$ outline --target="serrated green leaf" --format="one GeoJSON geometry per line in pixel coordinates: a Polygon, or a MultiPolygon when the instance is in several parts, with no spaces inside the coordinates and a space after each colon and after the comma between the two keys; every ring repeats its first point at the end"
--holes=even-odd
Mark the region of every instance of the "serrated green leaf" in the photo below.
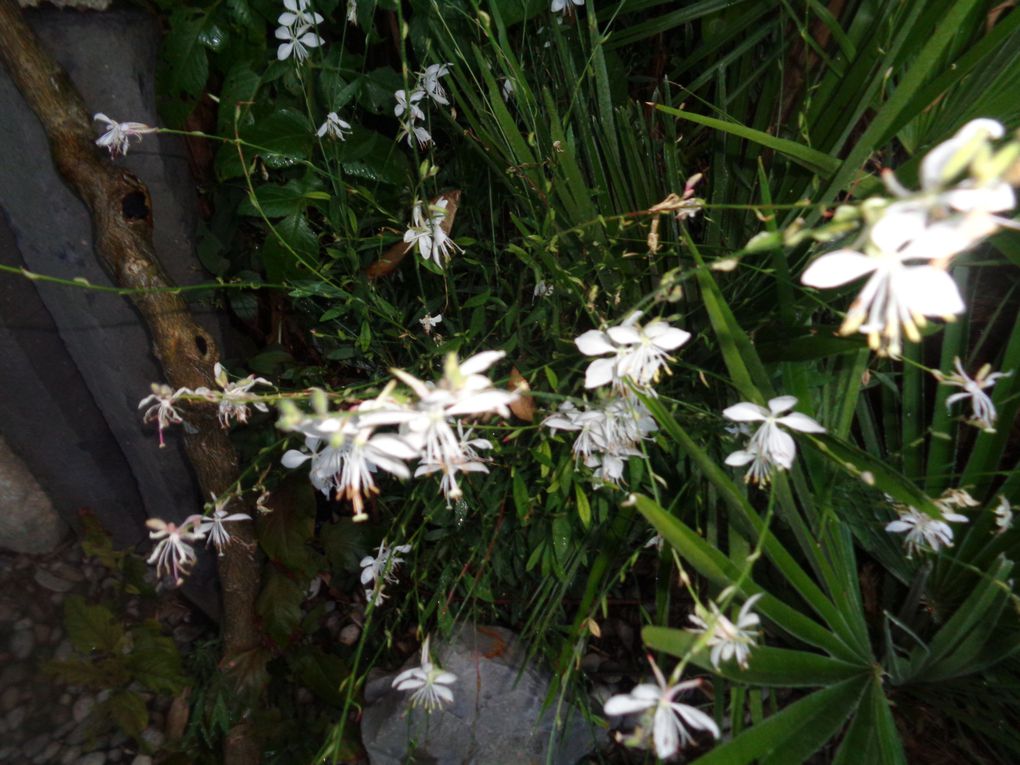
{"type": "Polygon", "coordinates": [[[121,690],[113,693],[104,703],[105,711],[113,720],[122,731],[133,738],[138,738],[148,725],[149,719],[148,710],[145,702],[139,694],[126,690],[121,690]]]}
{"type": "Polygon", "coordinates": [[[64,625],[69,638],[76,649],[84,654],[88,654],[94,651],[113,652],[118,648],[124,636],[124,630],[109,609],[104,606],[87,604],[81,596],[71,595],[64,601],[64,625]]]}

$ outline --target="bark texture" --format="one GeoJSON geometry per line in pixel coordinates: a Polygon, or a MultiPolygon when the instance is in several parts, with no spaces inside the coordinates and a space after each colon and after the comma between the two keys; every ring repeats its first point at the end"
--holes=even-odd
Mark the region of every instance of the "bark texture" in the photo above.
{"type": "MultiPolygon", "coordinates": [[[[13,0],[0,0],[0,61],[40,121],[48,137],[54,162],[69,187],[84,201],[92,216],[96,254],[118,287],[156,291],[132,295],[132,301],[144,319],[153,344],[153,352],[173,388],[215,387],[212,370],[220,355],[212,337],[194,321],[183,298],[169,290],[175,286],[161,268],[153,249],[151,202],[147,188],[137,177],[114,166],[94,143],[96,135],[91,115],[65,72],[43,48],[13,0]]],[[[237,522],[230,527],[234,541],[219,562],[223,601],[224,666],[229,667],[239,655],[258,646],[260,638],[255,619],[255,600],[259,590],[259,569],[253,523],[237,522]]],[[[219,427],[212,406],[194,406],[188,413],[198,432],[185,436],[186,451],[204,495],[225,493],[239,475],[238,459],[226,433],[219,427]]],[[[237,750],[238,758],[227,752],[227,762],[253,763],[250,729],[246,726],[227,739],[237,750]]],[[[236,500],[227,511],[246,510],[236,500]]]]}

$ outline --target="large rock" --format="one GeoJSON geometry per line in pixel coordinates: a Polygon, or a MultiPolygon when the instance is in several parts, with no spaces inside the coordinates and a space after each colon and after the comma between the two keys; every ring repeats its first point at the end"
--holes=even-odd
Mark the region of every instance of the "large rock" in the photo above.
{"type": "Polygon", "coordinates": [[[51,551],[58,545],[68,528],[55,511],[49,498],[21,460],[14,454],[0,434],[0,548],[21,553],[43,553],[51,551]]]}
{"type": "MultiPolygon", "coordinates": [[[[450,641],[433,644],[433,655],[440,667],[457,675],[458,681],[453,685],[454,703],[428,714],[409,705],[409,693],[393,690],[391,684],[396,673],[371,681],[366,688],[366,703],[360,732],[372,765],[399,765],[410,762],[443,765],[547,765],[573,765],[597,746],[595,729],[584,721],[579,711],[567,704],[558,711],[565,724],[557,731],[557,703],[542,711],[551,680],[548,673],[527,660],[525,648],[512,632],[499,627],[463,626],[450,641]]],[[[406,667],[416,666],[420,657],[414,657],[406,667]]]]}
{"type": "MultiPolygon", "coordinates": [[[[0,274],[0,422],[8,442],[48,490],[58,512],[72,524],[80,507],[90,507],[122,546],[143,540],[146,515],[177,522],[197,510],[202,500],[180,444],[179,433],[169,433],[168,448],[160,450],[154,429],[142,425],[137,407],[152,383],[164,380],[142,321],[126,298],[111,294],[25,280],[0,274]]],[[[92,224],[85,206],[68,190],[54,169],[45,135],[37,119],[0,66],[0,145],[6,146],[7,160],[0,164],[0,262],[67,279],[83,278],[94,284],[110,285],[93,252],[92,224]]],[[[160,34],[154,19],[144,12],[127,10],[100,14],[47,9],[25,15],[47,48],[67,70],[92,113],[104,112],[112,118],[156,124],[154,76],[160,34]]],[[[192,243],[196,204],[184,146],[177,137],[149,135],[118,162],[142,178],[151,192],[156,253],[173,279],[180,285],[204,280],[192,243]]],[[[191,589],[207,610],[215,611],[215,587],[210,584],[211,564],[204,561],[191,589]]],[[[219,341],[222,334],[211,311],[199,319],[219,341]]]]}

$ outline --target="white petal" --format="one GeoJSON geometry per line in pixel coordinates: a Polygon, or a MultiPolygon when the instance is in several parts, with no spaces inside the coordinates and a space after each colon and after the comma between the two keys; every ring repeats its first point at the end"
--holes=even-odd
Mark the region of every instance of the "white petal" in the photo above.
{"type": "Polygon", "coordinates": [[[766,419],[771,413],[762,407],[749,402],[742,402],[729,407],[723,411],[723,416],[734,421],[760,421],[766,419]]]}
{"type": "Polygon", "coordinates": [[[877,267],[877,260],[855,251],[844,249],[824,255],[813,262],[803,274],[800,280],[806,285],[818,288],[832,288],[849,282],[859,278],[872,271],[877,267]]]}
{"type": "Polygon", "coordinates": [[[612,341],[620,345],[629,345],[641,343],[641,334],[631,326],[618,326],[607,329],[606,333],[612,341]]]}
{"type": "Polygon", "coordinates": [[[281,462],[285,468],[295,468],[301,465],[306,461],[311,458],[311,455],[295,450],[289,450],[281,457],[281,462]]]}
{"type": "Polygon", "coordinates": [[[653,335],[649,328],[646,328],[646,336],[652,338],[656,346],[664,350],[673,350],[685,344],[691,337],[690,333],[680,329],[672,327],[668,325],[663,325],[667,328],[660,333],[653,335]]]}
{"type": "Polygon", "coordinates": [[[790,410],[797,404],[797,397],[786,395],[788,396],[780,396],[769,400],[768,406],[772,414],[775,415],[790,410]]]}
{"type": "Polygon", "coordinates": [[[577,337],[574,341],[579,350],[586,355],[593,356],[615,352],[616,348],[610,342],[606,334],[597,330],[590,330],[577,337]]]}
{"type": "Polygon", "coordinates": [[[740,450],[729,454],[725,460],[726,465],[739,467],[747,464],[753,461],[756,455],[749,451],[740,450]]]}
{"type": "Polygon", "coordinates": [[[790,428],[801,432],[812,433],[822,433],[826,432],[824,427],[808,416],[799,412],[794,412],[779,419],[778,422],[790,428]]]}
{"type": "Polygon", "coordinates": [[[902,273],[895,275],[891,288],[899,294],[903,303],[913,311],[926,316],[943,316],[961,314],[965,307],[956,284],[946,271],[932,266],[919,266],[903,269],[902,273]]]}
{"type": "Polygon", "coordinates": [[[505,352],[501,351],[486,351],[477,354],[469,358],[460,364],[460,370],[462,374],[467,375],[477,374],[487,369],[493,364],[505,356],[505,352]]]}
{"type": "Polygon", "coordinates": [[[607,716],[619,716],[642,711],[649,708],[655,704],[655,700],[641,699],[637,699],[630,695],[616,695],[607,700],[604,706],[604,711],[607,716]]]}
{"type": "Polygon", "coordinates": [[[612,382],[614,375],[615,359],[611,358],[603,358],[591,362],[586,370],[585,385],[586,388],[595,388],[612,382]]]}
{"type": "Polygon", "coordinates": [[[888,253],[896,253],[908,242],[924,233],[927,227],[927,215],[925,211],[899,204],[892,204],[872,228],[870,234],[871,241],[881,250],[888,253]]]}
{"type": "Polygon", "coordinates": [[[688,705],[677,703],[672,703],[671,706],[681,717],[687,724],[694,728],[711,732],[715,738],[720,738],[720,732],[718,727],[713,719],[702,711],[688,705]]]}

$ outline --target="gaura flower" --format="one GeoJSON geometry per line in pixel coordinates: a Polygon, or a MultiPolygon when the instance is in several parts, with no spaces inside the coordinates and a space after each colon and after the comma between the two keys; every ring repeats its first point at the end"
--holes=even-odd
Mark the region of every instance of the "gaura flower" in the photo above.
{"type": "Polygon", "coordinates": [[[396,568],[405,560],[397,555],[411,552],[411,545],[397,545],[391,548],[386,546],[385,539],[380,544],[374,556],[364,556],[359,564],[362,569],[360,577],[361,584],[368,590],[370,585],[383,582],[392,583],[397,583],[396,568]]]}
{"type": "Polygon", "coordinates": [[[690,632],[710,635],[707,644],[711,649],[710,658],[712,665],[718,670],[720,662],[734,659],[742,669],[746,669],[751,649],[755,644],[760,624],[760,617],[751,611],[756,602],[762,597],[760,593],[748,598],[740,610],[735,624],[719,611],[718,607],[713,601],[708,611],[699,606],[696,614],[689,615],[689,620],[697,627],[690,632]]]}
{"type": "Polygon", "coordinates": [[[156,384],[151,385],[152,394],[139,402],[139,409],[154,401],[145,412],[143,416],[143,422],[156,421],[158,426],[159,444],[160,448],[165,447],[164,430],[172,424],[180,424],[184,422],[174,403],[180,396],[193,393],[189,388],[181,388],[175,391],[165,384],[156,384]]]}
{"type": "Polygon", "coordinates": [[[803,284],[818,288],[833,288],[869,275],[868,280],[850,307],[838,333],[845,335],[860,332],[868,335],[869,346],[879,354],[897,357],[901,353],[903,333],[911,342],[918,342],[927,317],[940,317],[949,320],[965,308],[957,287],[945,267],[951,257],[967,249],[995,229],[975,218],[928,224],[923,213],[894,211],[890,208],[871,228],[865,252],[842,249],[823,255],[811,264],[801,277],[803,284]]]}
{"type": "Polygon", "coordinates": [[[825,433],[825,428],[803,413],[792,412],[783,416],[798,402],[794,396],[779,396],[768,401],[768,409],[749,402],[742,402],[727,408],[723,413],[726,418],[739,423],[756,422],[762,423],[750,438],[747,449],[731,453],[725,464],[736,465],[753,464],[746,479],[760,483],[766,482],[772,465],[784,471],[791,467],[796,454],[795,440],[779,426],[806,433],[825,433]]]}
{"type": "Polygon", "coordinates": [[[406,670],[397,675],[391,686],[401,691],[412,690],[411,701],[412,706],[422,705],[427,713],[447,703],[452,703],[455,698],[449,686],[458,680],[455,674],[443,670],[432,663],[429,648],[430,637],[423,641],[420,666],[406,670]]]}
{"type": "Polygon", "coordinates": [[[565,15],[570,15],[573,11],[573,6],[582,7],[584,4],[585,0],[552,0],[550,10],[553,13],[561,13],[565,15]]]}
{"type": "Polygon", "coordinates": [[[648,658],[658,685],[638,684],[630,693],[612,696],[604,705],[605,715],[618,716],[654,710],[652,716],[653,741],[656,755],[663,760],[674,756],[680,748],[694,741],[693,736],[689,733],[688,728],[707,731],[717,738],[721,737],[719,728],[711,717],[694,707],[673,700],[677,695],[701,685],[699,680],[681,682],[670,686],[655,663],[648,658]]]}
{"type": "Polygon", "coordinates": [[[401,89],[394,93],[396,104],[394,108],[394,115],[398,118],[407,113],[410,121],[414,122],[424,120],[425,116],[418,104],[425,96],[425,91],[420,89],[413,89],[409,95],[405,90],[401,89]]]}
{"type": "Polygon", "coordinates": [[[916,552],[926,550],[937,552],[944,547],[951,547],[953,543],[953,532],[948,522],[967,522],[968,518],[960,514],[943,511],[942,519],[935,518],[912,507],[894,506],[900,518],[886,525],[885,530],[891,533],[906,533],[904,544],[910,558],[916,552]]]}
{"type": "Polygon", "coordinates": [[[282,0],[286,10],[278,17],[278,23],[283,26],[294,27],[294,26],[307,27],[321,23],[325,20],[319,13],[308,10],[310,5],[309,0],[282,0]]]}
{"type": "Polygon", "coordinates": [[[278,46],[277,54],[278,60],[282,61],[292,56],[299,63],[303,62],[309,56],[309,50],[320,46],[325,41],[307,26],[280,26],[275,31],[275,37],[283,42],[278,46]]]}
{"type": "Polygon", "coordinates": [[[554,286],[548,283],[543,280],[539,280],[536,284],[533,291],[533,303],[535,299],[549,297],[554,293],[554,286]]]}
{"type": "Polygon", "coordinates": [[[423,318],[422,317],[419,321],[426,335],[430,335],[433,329],[440,324],[443,320],[442,314],[439,314],[434,317],[427,313],[423,318]]]}
{"type": "Polygon", "coordinates": [[[204,539],[204,534],[198,526],[202,520],[201,515],[192,515],[179,526],[165,522],[157,518],[151,518],[146,521],[146,525],[150,530],[149,537],[153,540],[159,540],[147,562],[151,565],[155,564],[157,577],[170,576],[178,587],[197,560],[194,548],[190,543],[204,539]]]}
{"type": "Polygon", "coordinates": [[[426,260],[432,259],[437,265],[442,266],[449,261],[455,252],[462,252],[461,248],[452,240],[443,228],[443,223],[447,215],[448,199],[444,197],[428,207],[429,218],[424,216],[421,202],[416,202],[413,208],[411,225],[405,232],[403,241],[413,247],[417,247],[420,256],[426,260]]]}
{"type": "Polygon", "coordinates": [[[955,403],[969,398],[971,401],[972,413],[968,423],[980,428],[985,432],[994,433],[997,417],[997,413],[991,398],[984,390],[991,388],[1000,378],[1011,376],[1012,372],[992,372],[989,364],[983,365],[973,379],[963,369],[961,359],[957,356],[954,360],[956,372],[947,376],[936,370],[933,374],[940,383],[963,388],[961,392],[950,395],[946,400],[947,411],[955,403]]]}
{"type": "Polygon", "coordinates": [[[224,555],[223,550],[232,540],[223,523],[251,520],[250,515],[243,513],[228,514],[224,508],[230,501],[230,496],[218,500],[216,495],[212,493],[213,507],[213,512],[211,516],[203,518],[198,528],[199,532],[203,535],[207,535],[207,546],[211,543],[215,546],[219,555],[224,555]]]}
{"type": "Polygon", "coordinates": [[[427,67],[422,73],[419,81],[422,89],[428,97],[437,103],[443,105],[448,105],[449,103],[446,92],[439,81],[439,78],[448,75],[453,63],[445,63],[443,64],[434,64],[427,67]]]}
{"type": "Polygon", "coordinates": [[[655,319],[643,327],[637,324],[642,315],[642,311],[634,311],[622,324],[604,331],[590,330],[575,338],[575,343],[581,352],[589,356],[613,355],[607,358],[600,358],[590,363],[586,371],[585,388],[595,388],[611,383],[618,388],[622,388],[628,379],[644,389],[658,379],[667,362],[671,360],[667,352],[683,345],[691,338],[690,333],[670,326],[667,322],[655,319]]]}
{"type": "Polygon", "coordinates": [[[326,119],[317,131],[316,135],[321,138],[325,136],[342,141],[346,140],[346,134],[352,131],[351,125],[339,117],[336,112],[329,112],[326,119]]]}
{"type": "Polygon", "coordinates": [[[96,145],[108,149],[112,158],[126,155],[130,146],[130,139],[136,137],[139,141],[144,134],[158,132],[157,128],[138,122],[116,122],[102,113],[96,113],[93,120],[105,123],[107,127],[106,131],[95,141],[96,145]]]}

